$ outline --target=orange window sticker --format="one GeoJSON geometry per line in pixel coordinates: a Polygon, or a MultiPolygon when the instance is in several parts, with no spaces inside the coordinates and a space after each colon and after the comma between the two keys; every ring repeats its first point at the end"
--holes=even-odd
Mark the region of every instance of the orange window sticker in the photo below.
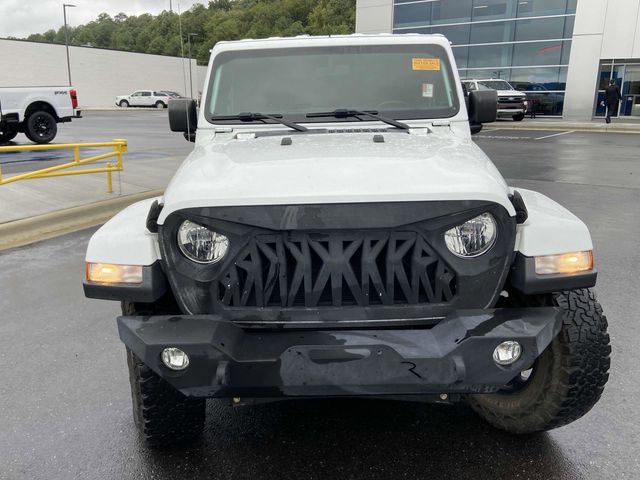
{"type": "Polygon", "coordinates": [[[417,71],[440,71],[440,58],[412,58],[412,70],[417,71]]]}

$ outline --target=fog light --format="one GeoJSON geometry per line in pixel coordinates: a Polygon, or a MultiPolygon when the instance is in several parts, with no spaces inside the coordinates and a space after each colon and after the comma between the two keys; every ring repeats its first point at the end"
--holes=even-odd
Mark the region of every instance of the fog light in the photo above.
{"type": "Polygon", "coordinates": [[[517,361],[520,357],[522,352],[522,348],[520,344],[516,341],[506,341],[499,344],[495,349],[493,353],[493,359],[497,364],[502,365],[508,365],[512,364],[517,361]]]}
{"type": "Polygon", "coordinates": [[[161,357],[164,364],[169,368],[173,370],[182,370],[186,369],[189,365],[189,358],[187,354],[183,351],[177,348],[165,348],[162,352],[161,357]]]}

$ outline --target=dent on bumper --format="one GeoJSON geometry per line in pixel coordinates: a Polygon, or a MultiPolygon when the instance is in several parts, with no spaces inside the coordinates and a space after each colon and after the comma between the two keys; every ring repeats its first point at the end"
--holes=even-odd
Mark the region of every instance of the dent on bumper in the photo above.
{"type": "Polygon", "coordinates": [[[215,315],[191,316],[118,317],[119,334],[124,343],[154,371],[186,395],[200,397],[251,397],[397,395],[445,393],[493,393],[531,365],[559,332],[562,322],[561,310],[551,307],[542,308],[457,311],[431,329],[416,329],[284,331],[248,331],[215,315]],[[493,349],[504,340],[517,340],[523,347],[522,357],[510,367],[498,366],[492,360],[493,349]],[[190,365],[186,370],[177,372],[168,369],[161,363],[160,354],[165,347],[178,347],[190,356],[190,365]]]}

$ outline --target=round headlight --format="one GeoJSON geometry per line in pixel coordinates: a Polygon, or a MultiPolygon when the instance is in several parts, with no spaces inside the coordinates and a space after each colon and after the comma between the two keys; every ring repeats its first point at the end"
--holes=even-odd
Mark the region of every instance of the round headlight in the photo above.
{"type": "Polygon", "coordinates": [[[486,252],[492,247],[495,242],[497,234],[497,226],[495,220],[490,213],[484,213],[468,221],[445,232],[445,242],[449,250],[455,255],[461,257],[476,257],[486,252]]]}
{"type": "Polygon", "coordinates": [[[192,261],[199,263],[215,263],[223,258],[228,249],[229,241],[227,237],[196,223],[186,220],[179,227],[177,238],[179,247],[183,254],[192,261]]]}

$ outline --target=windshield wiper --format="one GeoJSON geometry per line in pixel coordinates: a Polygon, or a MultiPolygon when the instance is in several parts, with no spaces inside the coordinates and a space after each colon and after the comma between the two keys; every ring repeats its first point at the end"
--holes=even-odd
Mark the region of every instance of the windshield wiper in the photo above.
{"type": "Polygon", "coordinates": [[[268,119],[284,125],[297,131],[304,132],[309,130],[305,127],[285,119],[282,114],[267,114],[247,112],[243,112],[236,115],[218,116],[211,116],[212,120],[239,120],[243,121],[264,120],[268,119]]]}
{"type": "Polygon", "coordinates": [[[383,122],[400,129],[408,130],[410,129],[409,125],[391,118],[379,115],[377,111],[373,110],[369,111],[364,111],[345,109],[337,109],[331,112],[321,112],[307,113],[305,117],[309,118],[330,117],[341,118],[367,116],[383,122]]]}

